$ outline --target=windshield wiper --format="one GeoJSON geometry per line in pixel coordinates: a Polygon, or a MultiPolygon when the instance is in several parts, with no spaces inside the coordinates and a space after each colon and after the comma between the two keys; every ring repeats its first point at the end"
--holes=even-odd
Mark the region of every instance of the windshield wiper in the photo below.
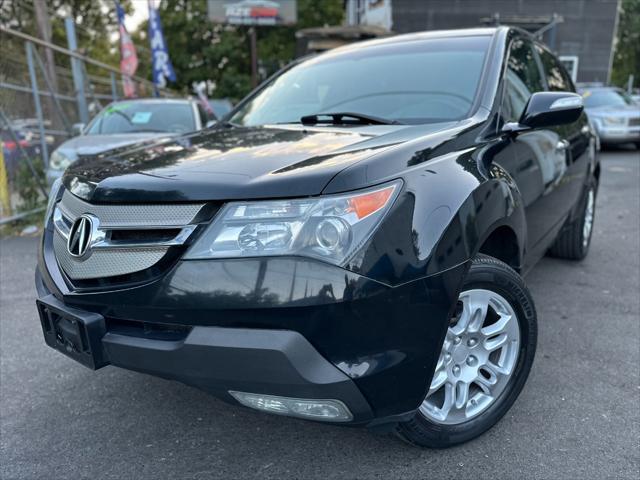
{"type": "Polygon", "coordinates": [[[330,113],[318,113],[301,117],[300,122],[305,125],[312,125],[324,123],[338,124],[356,124],[379,125],[384,125],[401,124],[401,122],[395,120],[391,120],[369,115],[350,112],[332,112],[330,113]]]}

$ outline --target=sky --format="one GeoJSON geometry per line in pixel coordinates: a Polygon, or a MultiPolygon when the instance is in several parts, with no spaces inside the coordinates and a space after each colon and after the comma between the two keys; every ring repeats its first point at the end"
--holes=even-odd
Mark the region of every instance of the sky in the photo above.
{"type": "Polygon", "coordinates": [[[148,4],[147,0],[132,0],[132,5],[134,10],[132,15],[128,15],[125,20],[126,26],[128,32],[132,32],[136,30],[139,24],[143,21],[148,19],[148,4]]]}

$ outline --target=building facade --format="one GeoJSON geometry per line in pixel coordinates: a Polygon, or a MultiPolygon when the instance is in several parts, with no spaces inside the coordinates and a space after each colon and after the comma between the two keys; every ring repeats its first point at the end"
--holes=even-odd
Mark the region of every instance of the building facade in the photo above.
{"type": "Polygon", "coordinates": [[[393,32],[404,33],[428,30],[451,29],[503,24],[519,26],[531,32],[542,31],[541,38],[564,62],[575,79],[580,82],[609,82],[620,0],[391,0],[390,4],[393,32]]]}

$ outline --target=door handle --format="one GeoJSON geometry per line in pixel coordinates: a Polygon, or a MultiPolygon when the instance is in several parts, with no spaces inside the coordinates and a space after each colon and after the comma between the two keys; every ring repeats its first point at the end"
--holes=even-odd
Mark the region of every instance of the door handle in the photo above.
{"type": "Polygon", "coordinates": [[[562,166],[563,164],[563,168],[567,168],[572,162],[572,157],[569,153],[570,142],[565,139],[558,141],[556,145],[556,155],[561,158],[563,159],[562,166]]]}

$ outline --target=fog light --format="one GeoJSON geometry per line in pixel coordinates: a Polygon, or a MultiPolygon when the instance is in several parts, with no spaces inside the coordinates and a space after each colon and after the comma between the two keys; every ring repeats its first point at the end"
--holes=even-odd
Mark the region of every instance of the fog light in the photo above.
{"type": "Polygon", "coordinates": [[[290,416],[317,420],[321,421],[340,422],[350,421],[354,418],[351,413],[344,403],[338,400],[328,399],[301,399],[232,391],[228,392],[240,403],[245,406],[271,413],[290,416]]]}

